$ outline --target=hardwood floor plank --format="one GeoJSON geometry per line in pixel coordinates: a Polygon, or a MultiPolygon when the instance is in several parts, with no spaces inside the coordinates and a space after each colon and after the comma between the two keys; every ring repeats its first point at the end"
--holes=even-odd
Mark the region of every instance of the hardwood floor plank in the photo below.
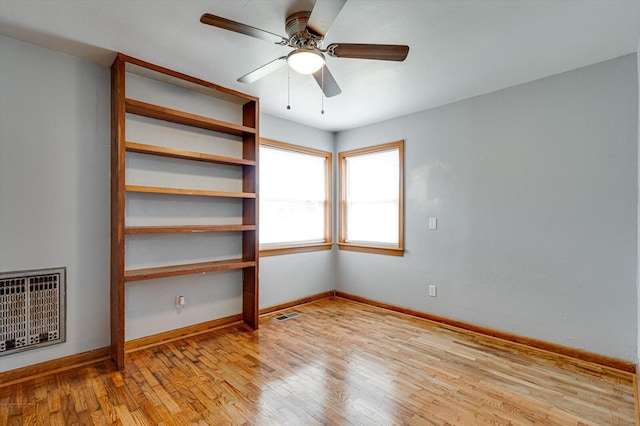
{"type": "Polygon", "coordinates": [[[139,424],[134,419],[126,405],[122,404],[114,407],[118,418],[123,425],[135,425],[139,424]]]}
{"type": "Polygon", "coordinates": [[[64,417],[62,412],[55,412],[50,415],[48,420],[48,424],[52,426],[66,426],[66,424],[64,420],[64,417]]]}
{"type": "Polygon", "coordinates": [[[182,425],[187,424],[322,425],[367,425],[376,424],[441,425],[513,424],[520,425],[632,425],[635,421],[634,375],[628,373],[466,331],[457,330],[418,318],[337,298],[321,300],[262,317],[259,332],[240,324],[137,351],[127,354],[127,369],[118,373],[107,361],[3,387],[0,394],[0,424],[182,425]],[[275,317],[295,310],[301,315],[279,323],[275,317]]]}

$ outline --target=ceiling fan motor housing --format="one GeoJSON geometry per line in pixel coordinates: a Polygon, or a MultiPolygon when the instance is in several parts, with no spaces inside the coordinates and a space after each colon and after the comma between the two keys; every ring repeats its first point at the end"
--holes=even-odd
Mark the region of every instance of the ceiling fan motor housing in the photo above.
{"type": "Polygon", "coordinates": [[[288,45],[295,48],[302,47],[313,48],[320,48],[323,37],[312,32],[307,26],[308,21],[311,14],[311,11],[300,11],[289,16],[286,20],[285,30],[289,38],[288,45]]]}
{"type": "Polygon", "coordinates": [[[285,30],[288,36],[291,37],[296,34],[300,32],[305,32],[306,28],[311,12],[309,11],[301,11],[293,14],[286,18],[286,23],[285,30]]]}

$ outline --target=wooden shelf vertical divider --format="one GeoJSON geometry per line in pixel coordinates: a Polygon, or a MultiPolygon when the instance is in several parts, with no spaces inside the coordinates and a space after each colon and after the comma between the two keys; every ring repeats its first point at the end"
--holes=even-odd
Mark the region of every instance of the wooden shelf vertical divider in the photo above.
{"type": "Polygon", "coordinates": [[[125,118],[126,114],[125,103],[125,63],[122,57],[118,55],[112,65],[111,74],[111,211],[111,326],[111,356],[118,370],[122,370],[125,364],[124,343],[125,336],[124,299],[124,280],[125,260],[124,256],[125,220],[125,118]]]}
{"type": "MultiPolygon", "coordinates": [[[[251,327],[257,330],[259,321],[258,260],[258,178],[259,102],[257,98],[202,80],[118,53],[111,67],[111,287],[110,295],[111,313],[111,356],[118,370],[125,369],[125,286],[127,281],[151,279],[161,277],[189,274],[193,271],[213,271],[234,268],[242,269],[242,318],[251,327]],[[236,225],[181,225],[125,227],[126,159],[127,144],[125,130],[127,113],[152,115],[157,119],[234,135],[240,138],[242,145],[242,158],[237,159],[209,154],[129,143],[129,150],[135,152],[138,145],[144,148],[137,151],[145,155],[159,155],[176,158],[214,163],[231,165],[242,169],[242,193],[211,191],[202,191],[206,195],[242,198],[242,222],[236,225]],[[191,232],[237,232],[242,241],[242,258],[218,262],[208,262],[131,271],[125,271],[125,239],[127,234],[148,233],[173,233],[178,232],[191,232]],[[128,71],[161,82],[175,85],[187,90],[200,92],[242,108],[242,123],[231,123],[172,109],[159,105],[153,105],[127,98],[125,91],[128,71]]],[[[172,192],[189,193],[193,190],[180,189],[172,192]]]]}
{"type": "MultiPolygon", "coordinates": [[[[243,320],[253,328],[257,330],[259,319],[258,290],[258,259],[259,255],[258,226],[258,196],[254,199],[243,199],[243,225],[256,225],[255,231],[243,233],[242,242],[242,251],[243,259],[256,261],[254,267],[243,269],[243,320]]],[[[252,167],[248,166],[243,166],[243,192],[249,192],[258,193],[258,164],[259,142],[257,133],[255,134],[244,134],[243,139],[243,158],[255,161],[256,166],[252,167]]],[[[243,104],[243,125],[257,129],[259,125],[259,108],[258,101],[243,104]]]]}

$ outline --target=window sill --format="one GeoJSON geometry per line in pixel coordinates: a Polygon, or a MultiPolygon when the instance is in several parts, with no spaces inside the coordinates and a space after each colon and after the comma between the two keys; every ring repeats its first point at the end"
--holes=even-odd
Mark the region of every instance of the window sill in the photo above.
{"type": "Polygon", "coordinates": [[[378,246],[366,245],[351,243],[337,243],[340,250],[352,251],[370,253],[387,255],[396,256],[403,256],[404,252],[403,248],[383,246],[378,246]]]}
{"type": "Polygon", "coordinates": [[[327,243],[318,243],[298,245],[278,246],[264,247],[260,248],[259,253],[259,257],[264,257],[287,254],[318,251],[327,250],[331,250],[333,243],[329,242],[327,243]]]}

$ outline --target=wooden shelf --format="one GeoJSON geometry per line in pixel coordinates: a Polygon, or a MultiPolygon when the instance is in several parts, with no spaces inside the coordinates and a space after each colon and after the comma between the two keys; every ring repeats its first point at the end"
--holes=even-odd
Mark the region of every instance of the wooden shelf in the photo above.
{"type": "Polygon", "coordinates": [[[183,150],[151,145],[143,144],[132,142],[126,142],[126,150],[132,152],[174,158],[213,163],[228,165],[256,166],[256,162],[252,160],[222,156],[191,151],[183,150]]]}
{"type": "Polygon", "coordinates": [[[218,191],[204,190],[190,189],[176,188],[158,187],[146,186],[126,185],[124,190],[131,192],[178,195],[204,196],[211,197],[238,198],[255,199],[256,197],[255,193],[241,192],[234,192],[218,191]]]}
{"type": "Polygon", "coordinates": [[[255,128],[222,121],[207,117],[189,113],[186,112],[127,98],[125,101],[126,112],[147,117],[175,123],[238,136],[243,136],[249,134],[255,135],[257,132],[255,128]]]}
{"type": "Polygon", "coordinates": [[[125,282],[135,281],[159,278],[208,272],[214,271],[238,269],[242,269],[256,266],[256,262],[239,259],[229,259],[231,260],[215,261],[177,265],[124,271],[124,278],[125,282]]]}
{"type": "Polygon", "coordinates": [[[171,233],[191,233],[214,232],[222,232],[255,231],[256,227],[255,225],[179,225],[175,226],[144,226],[132,227],[134,226],[125,227],[125,234],[148,234],[171,233]]]}

